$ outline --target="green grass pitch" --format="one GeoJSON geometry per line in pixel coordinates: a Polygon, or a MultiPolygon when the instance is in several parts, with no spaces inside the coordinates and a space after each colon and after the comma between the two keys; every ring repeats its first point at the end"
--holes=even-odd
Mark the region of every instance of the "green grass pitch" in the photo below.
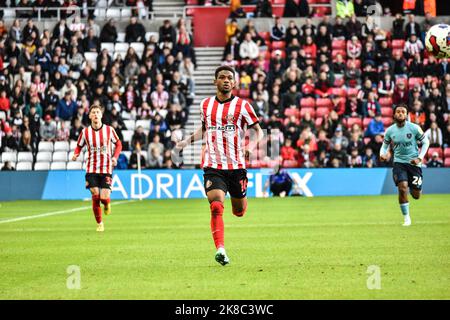
{"type": "Polygon", "coordinates": [[[106,231],[102,234],[95,232],[96,224],[88,202],[76,201],[24,201],[0,203],[0,299],[450,299],[450,195],[424,195],[420,201],[411,201],[412,227],[401,227],[402,218],[395,196],[249,199],[249,209],[244,219],[232,216],[229,199],[225,206],[225,244],[232,263],[224,268],[214,261],[215,250],[209,228],[209,207],[206,200],[179,200],[135,201],[113,205],[112,215],[104,218],[106,231]],[[74,276],[66,271],[70,265],[79,266],[81,289],[67,289],[67,282],[74,276]],[[30,219],[29,216],[81,207],[86,209],[30,219]],[[368,278],[378,275],[381,288],[369,290],[367,286],[368,278]],[[370,272],[369,265],[379,269],[376,275],[370,272]],[[28,217],[24,220],[8,221],[19,217],[28,217]]]}

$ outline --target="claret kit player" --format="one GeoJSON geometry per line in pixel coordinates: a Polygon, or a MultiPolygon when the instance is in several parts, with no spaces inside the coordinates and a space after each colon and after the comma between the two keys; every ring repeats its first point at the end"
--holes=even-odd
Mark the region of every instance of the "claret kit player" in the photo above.
{"type": "Polygon", "coordinates": [[[391,142],[394,154],[393,175],[394,182],[398,188],[400,208],[404,218],[403,226],[407,226],[411,225],[411,219],[409,214],[408,187],[413,198],[419,200],[421,192],[423,179],[422,174],[422,170],[420,166],[429,146],[429,142],[419,125],[407,121],[408,111],[406,105],[400,104],[394,108],[394,124],[389,127],[386,131],[382,147],[380,150],[380,158],[383,162],[387,160],[389,149],[391,142]],[[421,149],[419,154],[419,149],[418,142],[422,143],[421,149]]]}
{"type": "Polygon", "coordinates": [[[258,118],[252,106],[247,101],[232,95],[232,91],[235,86],[235,72],[233,68],[226,66],[222,66],[216,69],[214,83],[216,87],[216,96],[210,97],[203,100],[200,105],[202,126],[196,132],[186,139],[178,142],[176,147],[181,149],[198,140],[202,140],[206,133],[206,152],[203,160],[204,180],[205,191],[210,204],[211,220],[211,231],[217,251],[215,257],[216,261],[223,265],[229,264],[229,260],[224,247],[224,224],[223,219],[224,203],[227,192],[230,194],[233,214],[238,217],[244,216],[247,206],[246,194],[248,181],[245,166],[245,157],[254,149],[264,136],[263,132],[258,122],[258,118]],[[244,150],[243,144],[247,127],[256,130],[256,139],[248,149],[248,152],[244,150]]]}
{"type": "Polygon", "coordinates": [[[76,161],[83,147],[86,145],[88,153],[86,169],[86,188],[90,189],[92,196],[92,203],[94,215],[97,223],[97,231],[104,232],[104,226],[102,220],[102,211],[100,201],[104,206],[104,212],[106,216],[111,213],[110,195],[111,191],[112,175],[113,167],[117,165],[117,160],[122,149],[121,142],[113,128],[102,123],[102,108],[98,105],[92,105],[89,110],[89,118],[92,125],[84,129],[80,133],[75,151],[72,160],[76,161]],[[112,144],[115,144],[115,151],[112,156],[112,144]]]}

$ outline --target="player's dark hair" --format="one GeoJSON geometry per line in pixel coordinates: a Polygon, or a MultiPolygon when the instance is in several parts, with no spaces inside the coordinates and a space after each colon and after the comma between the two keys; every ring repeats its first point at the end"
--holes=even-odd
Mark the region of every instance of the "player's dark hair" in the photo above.
{"type": "Polygon", "coordinates": [[[91,111],[95,109],[99,109],[102,113],[103,111],[101,106],[97,104],[94,104],[90,106],[88,113],[89,116],[91,112],[91,111]]]}
{"type": "Polygon", "coordinates": [[[407,115],[409,112],[409,110],[407,105],[403,103],[400,103],[394,106],[394,108],[393,113],[395,114],[397,108],[402,107],[406,109],[407,115]]]}
{"type": "Polygon", "coordinates": [[[233,79],[235,76],[235,71],[232,67],[224,65],[225,66],[222,66],[218,67],[215,71],[215,78],[216,80],[220,72],[226,70],[226,71],[230,71],[233,75],[233,79]]]}

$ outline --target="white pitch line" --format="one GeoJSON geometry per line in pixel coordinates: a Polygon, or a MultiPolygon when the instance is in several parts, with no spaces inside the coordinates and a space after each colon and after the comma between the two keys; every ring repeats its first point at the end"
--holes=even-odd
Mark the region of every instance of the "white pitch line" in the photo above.
{"type": "MultiPolygon", "coordinates": [[[[76,208],[70,209],[57,211],[40,214],[36,215],[21,217],[4,220],[0,220],[0,224],[2,224],[12,222],[35,219],[45,217],[63,214],[69,213],[86,210],[92,208],[92,206],[85,206],[83,207],[76,208]]],[[[134,202],[137,200],[129,200],[127,201],[111,202],[111,205],[118,205],[126,203],[134,202]]]]}

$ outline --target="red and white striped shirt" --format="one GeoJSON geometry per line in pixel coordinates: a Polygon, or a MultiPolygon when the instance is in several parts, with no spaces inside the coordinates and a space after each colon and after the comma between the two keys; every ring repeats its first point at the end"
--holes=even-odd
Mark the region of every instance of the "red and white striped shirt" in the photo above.
{"type": "Polygon", "coordinates": [[[252,106],[246,100],[232,96],[231,98],[221,103],[216,97],[211,97],[204,99],[201,103],[201,119],[206,131],[206,148],[204,157],[202,167],[207,167],[224,170],[242,169],[245,168],[245,162],[243,144],[247,127],[258,123],[258,118],[252,106]]]}
{"type": "Polygon", "coordinates": [[[112,156],[117,157],[121,150],[121,142],[115,131],[112,127],[103,124],[100,129],[96,130],[90,126],[82,130],[79,136],[75,153],[77,155],[86,144],[87,148],[88,154],[87,160],[86,171],[88,173],[103,174],[112,174],[112,156]],[[114,156],[112,152],[112,143],[116,144],[116,148],[114,156]]]}

